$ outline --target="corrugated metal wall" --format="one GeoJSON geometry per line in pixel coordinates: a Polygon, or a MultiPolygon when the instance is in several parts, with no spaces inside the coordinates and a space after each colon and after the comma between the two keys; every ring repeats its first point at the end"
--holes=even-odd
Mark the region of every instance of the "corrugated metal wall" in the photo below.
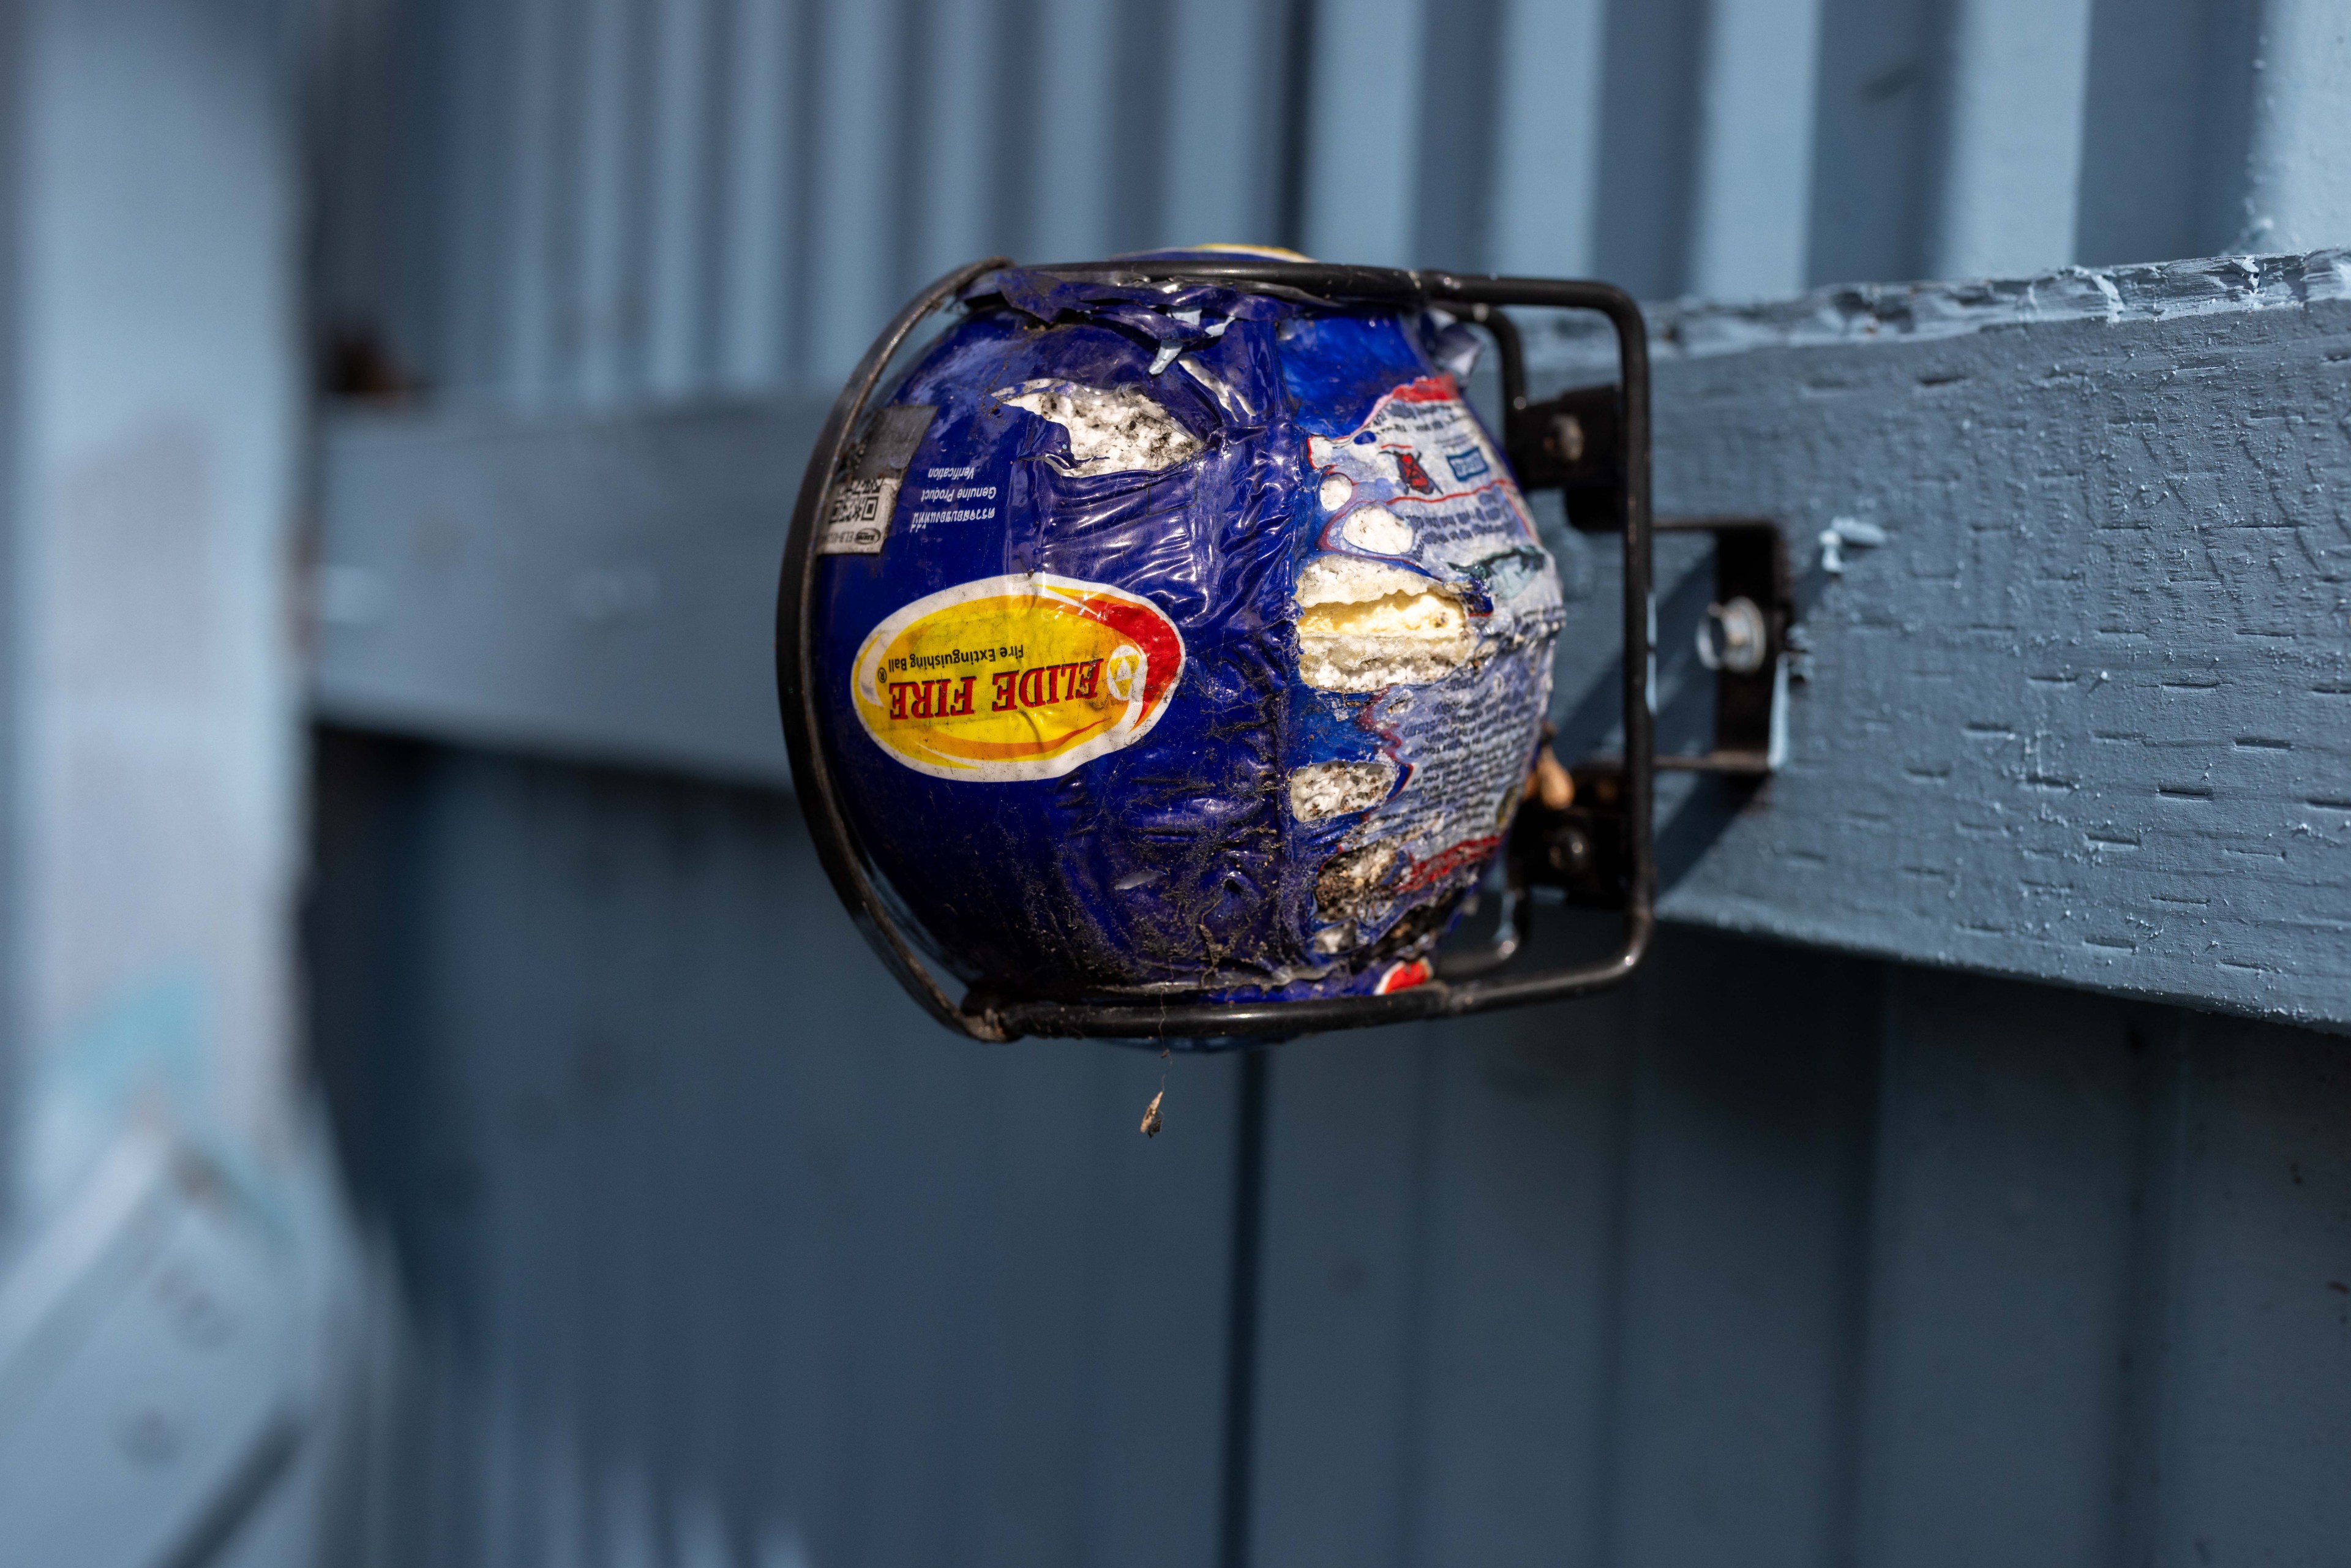
{"type": "Polygon", "coordinates": [[[331,0],[318,83],[322,169],[319,305],[331,322],[379,333],[408,371],[450,394],[543,409],[836,384],[888,313],[923,281],[962,261],[998,251],[1035,261],[1209,239],[1279,240],[1335,260],[1606,277],[1643,295],[1769,296],[1821,282],[1973,276],[2342,242],[2343,199],[2299,177],[2336,126],[2338,40],[2325,40],[2327,6],[2306,0],[331,0]]]}
{"type": "Polygon", "coordinates": [[[1271,1062],[1247,1556],[1219,1555],[1236,1060],[1176,1061],[1159,1139],[1134,1131],[1164,1067],[1150,1052],[1046,1042],[979,1050],[922,1019],[835,911],[791,804],[774,795],[343,734],[326,737],[320,780],[322,888],[312,927],[318,1036],[353,1177],[404,1294],[378,1307],[371,1396],[328,1560],[341,1564],[2159,1564],[2334,1562],[2351,1527],[2351,1056],[2339,1038],[1693,933],[1672,933],[1634,988],[1594,1002],[1280,1047],[1271,1062]]]}
{"type": "MultiPolygon", "coordinates": [[[[2351,1059],[2337,1040],[2050,990],[1681,933],[1635,989],[1600,1002],[1280,1050],[1271,1067],[1247,1528],[1224,1535],[1237,1064],[1175,1062],[1165,1136],[1132,1131],[1163,1067],[1148,1053],[1030,1042],[982,1051],[930,1029],[893,992],[836,911],[785,797],[338,731],[320,737],[313,1034],[388,1281],[332,1560],[365,1563],[1781,1563],[2327,1562],[2351,1532],[2351,1059]]],[[[2297,152],[2330,132],[2325,8],[2231,0],[1494,0],[1087,5],[1079,0],[346,0],[328,15],[317,78],[319,318],[444,398],[547,415],[655,401],[827,388],[916,281],[979,252],[1067,256],[1208,237],[1280,238],[1332,258],[1600,273],[1644,292],[1775,293],[1813,281],[1986,272],[2346,238],[2297,152]]]]}

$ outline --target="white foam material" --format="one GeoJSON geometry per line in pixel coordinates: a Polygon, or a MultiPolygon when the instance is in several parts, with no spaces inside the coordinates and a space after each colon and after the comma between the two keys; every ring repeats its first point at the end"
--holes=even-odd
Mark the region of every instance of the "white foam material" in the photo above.
{"type": "Polygon", "coordinates": [[[1335,553],[1322,553],[1313,558],[1301,569],[1294,591],[1295,602],[1301,609],[1318,605],[1368,602],[1395,594],[1413,594],[1440,587],[1424,574],[1389,563],[1335,553]]]}
{"type": "Polygon", "coordinates": [[[1389,685],[1424,684],[1439,679],[1468,659],[1477,643],[1465,606],[1455,593],[1421,574],[1384,563],[1336,554],[1315,557],[1301,572],[1295,591],[1301,679],[1321,690],[1374,691],[1389,685]]]}
{"type": "Polygon", "coordinates": [[[1290,776],[1289,789],[1292,813],[1301,822],[1322,821],[1335,816],[1368,810],[1384,800],[1393,789],[1398,769],[1395,764],[1384,760],[1325,762],[1300,768],[1290,776]]]}
{"type": "Polygon", "coordinates": [[[1374,504],[1363,507],[1351,513],[1343,526],[1343,536],[1350,542],[1365,550],[1386,555],[1404,555],[1414,548],[1415,535],[1411,527],[1385,507],[1374,504]]]}
{"type": "Polygon", "coordinates": [[[1081,475],[1161,470],[1188,459],[1199,450],[1199,441],[1181,427],[1161,404],[1137,392],[1089,387],[1067,382],[1034,382],[994,393],[999,401],[1060,424],[1069,434],[1071,454],[1062,465],[1066,472],[1081,475]]]}

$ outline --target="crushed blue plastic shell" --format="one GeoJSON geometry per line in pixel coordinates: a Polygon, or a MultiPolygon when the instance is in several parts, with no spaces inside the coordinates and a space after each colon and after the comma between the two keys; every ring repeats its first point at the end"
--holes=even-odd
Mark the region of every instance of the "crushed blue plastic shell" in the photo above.
{"type": "Polygon", "coordinates": [[[1437,317],[1326,307],[1216,287],[1128,287],[1012,269],[990,276],[887,400],[937,410],[905,472],[879,553],[826,555],[817,568],[816,685],[844,809],[874,865],[939,960],[967,982],[1008,994],[1094,998],[1160,992],[1238,999],[1363,994],[1412,981],[1496,850],[1539,737],[1561,608],[1556,573],[1495,445],[1452,385],[1461,331],[1437,317]],[[1147,731],[1053,778],[940,778],[910,766],[862,726],[851,688],[870,632],[914,601],[970,583],[1031,572],[1147,599],[1181,633],[1182,673],[1147,731]],[[1302,568],[1322,554],[1364,558],[1440,583],[1469,613],[1476,651],[1439,679],[1362,693],[1319,689],[1301,677],[1293,594],[1302,568]],[[1133,472],[1073,472],[1069,429],[997,395],[1040,382],[1147,398],[1196,445],[1180,463],[1133,472]],[[1376,805],[1314,821],[1293,813],[1289,779],[1301,768],[1334,761],[1390,766],[1395,783],[1376,805]],[[1410,549],[1373,550],[1347,536],[1348,517],[1374,504],[1411,524],[1410,549]],[[1332,473],[1351,478],[1341,506],[1326,512],[1322,486],[1332,473]]]}

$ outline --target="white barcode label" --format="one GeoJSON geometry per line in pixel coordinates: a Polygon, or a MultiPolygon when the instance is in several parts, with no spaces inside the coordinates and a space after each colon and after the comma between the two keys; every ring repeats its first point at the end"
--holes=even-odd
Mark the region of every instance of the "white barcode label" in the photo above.
{"type": "Polygon", "coordinates": [[[831,493],[830,511],[817,549],[820,555],[859,553],[876,554],[882,550],[902,481],[895,476],[872,479],[854,479],[837,482],[831,493]]]}

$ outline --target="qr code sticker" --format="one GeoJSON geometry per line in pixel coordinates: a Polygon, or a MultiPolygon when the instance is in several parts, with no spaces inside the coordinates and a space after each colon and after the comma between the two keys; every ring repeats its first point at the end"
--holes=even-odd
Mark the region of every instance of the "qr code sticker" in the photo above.
{"type": "Polygon", "coordinates": [[[882,550],[902,481],[898,476],[848,480],[836,484],[818,550],[819,555],[859,553],[876,554],[882,550]]]}

